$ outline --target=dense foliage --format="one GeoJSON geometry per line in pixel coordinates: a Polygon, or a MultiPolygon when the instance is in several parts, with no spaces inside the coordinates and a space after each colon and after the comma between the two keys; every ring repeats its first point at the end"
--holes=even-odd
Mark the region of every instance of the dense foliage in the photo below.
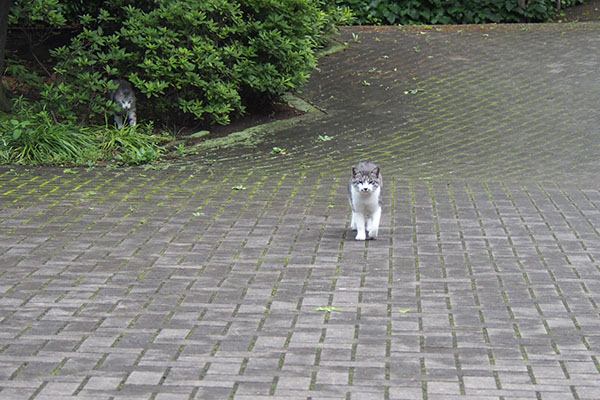
{"type": "MultiPolygon", "coordinates": [[[[80,29],[69,44],[52,50],[57,78],[42,88],[42,98],[48,109],[59,119],[93,120],[107,111],[106,95],[114,78],[128,78],[136,87],[143,100],[139,101],[143,115],[165,120],[169,116],[188,116],[194,119],[226,124],[231,116],[243,113],[246,106],[259,100],[268,101],[305,83],[316,64],[314,50],[323,40],[323,36],[339,22],[344,22],[348,16],[336,8],[328,7],[326,1],[296,0],[290,1],[268,0],[237,1],[219,0],[168,0],[142,1],[108,0],[94,14],[86,13],[79,16],[80,29]]],[[[32,3],[20,0],[13,13],[13,19],[31,23],[40,18],[51,25],[66,24],[67,14],[60,14],[57,0],[36,0],[32,3]],[[34,6],[38,3],[45,4],[45,8],[34,6]]]]}
{"type": "MultiPolygon", "coordinates": [[[[477,1],[467,0],[373,0],[369,1],[355,0],[335,0],[339,6],[348,6],[356,16],[356,23],[361,24],[468,24],[514,22],[537,22],[548,21],[558,13],[556,0],[481,0],[477,1]]],[[[585,0],[559,0],[562,8],[581,3],[585,0]]]]}
{"type": "Polygon", "coordinates": [[[81,164],[81,153],[93,160],[112,158],[127,163],[153,161],[159,154],[149,121],[183,125],[193,120],[208,124],[227,124],[232,117],[243,114],[248,106],[264,104],[305,83],[316,64],[315,50],[325,42],[325,35],[352,17],[349,11],[338,7],[331,0],[43,0],[15,0],[11,9],[9,35],[19,35],[12,43],[23,43],[11,49],[4,80],[12,91],[13,97],[24,96],[15,105],[12,116],[0,117],[0,162],[70,163],[81,164]],[[129,80],[137,90],[139,125],[118,134],[112,123],[113,105],[107,94],[116,87],[113,82],[116,78],[129,80]],[[140,155],[130,151],[136,135],[142,137],[140,155]],[[75,143],[73,148],[61,146],[71,140],[75,143]],[[44,143],[45,137],[52,137],[51,143],[44,143]],[[46,155],[37,155],[37,150],[46,151],[46,155]]]}

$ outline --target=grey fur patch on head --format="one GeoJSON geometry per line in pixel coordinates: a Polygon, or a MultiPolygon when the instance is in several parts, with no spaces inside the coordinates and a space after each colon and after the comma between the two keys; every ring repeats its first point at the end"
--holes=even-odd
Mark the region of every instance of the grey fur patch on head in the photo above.
{"type": "Polygon", "coordinates": [[[372,183],[376,187],[382,185],[382,178],[380,168],[372,162],[368,161],[360,161],[356,166],[352,168],[352,174],[351,183],[354,184],[366,180],[372,183]]]}
{"type": "Polygon", "coordinates": [[[135,106],[136,99],[134,91],[131,83],[126,80],[116,80],[112,82],[119,85],[117,89],[112,93],[111,100],[115,102],[119,107],[126,111],[135,106]]]}

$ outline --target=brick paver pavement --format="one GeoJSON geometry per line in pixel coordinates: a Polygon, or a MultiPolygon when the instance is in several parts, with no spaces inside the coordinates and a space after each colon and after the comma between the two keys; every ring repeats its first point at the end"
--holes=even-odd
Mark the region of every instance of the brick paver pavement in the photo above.
{"type": "Polygon", "coordinates": [[[88,169],[0,167],[0,399],[307,399],[600,399],[600,197],[599,184],[600,24],[555,25],[344,29],[340,38],[348,43],[347,50],[327,56],[300,95],[323,112],[268,130],[254,138],[254,146],[215,150],[166,168],[88,169]],[[356,242],[350,232],[346,185],[350,166],[363,157],[379,162],[385,177],[383,217],[378,241],[356,242]],[[270,154],[273,146],[286,148],[286,155],[270,154]]]}

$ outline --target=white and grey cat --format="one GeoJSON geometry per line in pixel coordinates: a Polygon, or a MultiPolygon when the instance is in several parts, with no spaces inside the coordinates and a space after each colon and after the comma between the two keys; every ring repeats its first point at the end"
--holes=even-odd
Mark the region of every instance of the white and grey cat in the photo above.
{"type": "Polygon", "coordinates": [[[351,229],[358,231],[355,240],[377,239],[382,207],[381,193],[383,185],[383,178],[379,167],[369,161],[362,161],[352,168],[352,175],[350,179],[348,188],[349,194],[349,199],[352,210],[351,229]]]}
{"type": "Polygon", "coordinates": [[[119,87],[110,94],[110,100],[117,104],[118,112],[114,114],[114,118],[116,125],[120,130],[123,126],[127,121],[131,127],[135,126],[137,121],[136,108],[136,100],[135,93],[131,84],[131,83],[126,80],[116,80],[112,82],[119,87]]]}

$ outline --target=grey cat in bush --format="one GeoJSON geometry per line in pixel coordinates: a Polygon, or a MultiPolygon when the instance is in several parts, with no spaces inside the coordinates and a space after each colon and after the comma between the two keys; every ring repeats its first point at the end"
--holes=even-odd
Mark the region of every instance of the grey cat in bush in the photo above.
{"type": "Polygon", "coordinates": [[[349,199],[352,210],[351,229],[355,229],[357,232],[355,240],[377,239],[382,207],[381,191],[383,186],[383,178],[379,167],[369,161],[361,161],[352,170],[352,175],[350,179],[348,188],[349,194],[349,199]]]}
{"type": "Polygon", "coordinates": [[[114,114],[114,119],[118,128],[121,129],[125,123],[129,122],[129,126],[135,126],[137,121],[136,110],[136,97],[131,83],[126,80],[116,80],[112,82],[119,87],[110,93],[110,100],[117,104],[118,112],[114,114]]]}

